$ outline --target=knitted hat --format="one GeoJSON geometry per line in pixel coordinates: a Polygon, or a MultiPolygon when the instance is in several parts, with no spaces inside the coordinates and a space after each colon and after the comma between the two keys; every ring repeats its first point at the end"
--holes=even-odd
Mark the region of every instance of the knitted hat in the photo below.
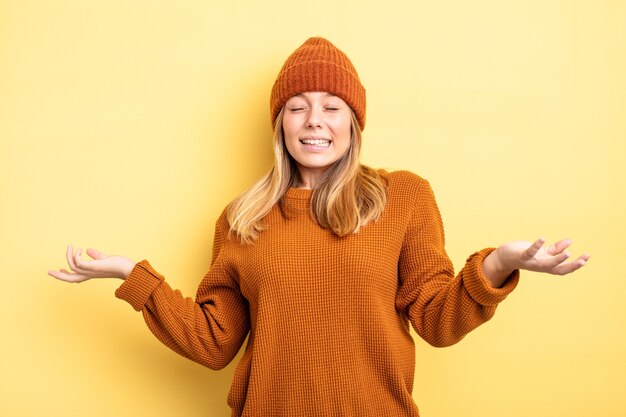
{"type": "Polygon", "coordinates": [[[276,118],[287,100],[296,95],[305,92],[329,92],[341,98],[354,110],[360,128],[364,130],[366,102],[365,91],[354,67],[346,55],[325,38],[314,37],[309,39],[291,54],[287,59],[278,75],[271,92],[270,105],[272,127],[275,127],[276,118]]]}

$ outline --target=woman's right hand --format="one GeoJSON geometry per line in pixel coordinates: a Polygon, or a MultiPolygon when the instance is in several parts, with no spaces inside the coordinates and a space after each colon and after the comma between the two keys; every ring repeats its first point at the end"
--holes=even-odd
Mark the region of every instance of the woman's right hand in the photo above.
{"type": "Polygon", "coordinates": [[[78,248],[75,254],[72,246],[68,246],[66,256],[70,271],[63,269],[56,271],[48,271],[49,275],[55,278],[66,282],[75,283],[86,281],[93,278],[116,278],[125,279],[133,269],[136,263],[130,259],[123,256],[108,256],[97,250],[89,248],[85,252],[93,259],[86,261],[81,258],[81,248],[78,248]]]}

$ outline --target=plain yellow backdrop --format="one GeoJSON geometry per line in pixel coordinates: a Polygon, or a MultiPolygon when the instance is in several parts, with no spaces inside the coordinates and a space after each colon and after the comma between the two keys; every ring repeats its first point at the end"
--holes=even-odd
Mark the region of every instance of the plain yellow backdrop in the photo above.
{"type": "Polygon", "coordinates": [[[215,373],[170,352],[149,333],[140,315],[112,295],[120,281],[97,280],[80,285],[64,284],[46,275],[46,270],[64,267],[65,245],[90,246],[138,260],[146,258],[175,286],[191,297],[208,264],[214,223],[222,208],[271,166],[268,102],[272,83],[286,57],[310,36],[325,36],[351,57],[367,90],[368,110],[362,161],[374,167],[411,170],[431,180],[446,224],[448,252],[458,269],[473,251],[514,239],[573,237],[573,253],[589,252],[593,258],[582,271],[563,278],[523,272],[520,285],[499,308],[494,319],[451,348],[435,349],[418,340],[414,396],[424,417],[623,416],[626,412],[626,275],[623,264],[626,202],[626,76],[626,1],[539,0],[415,1],[295,1],[0,0],[0,249],[1,271],[0,416],[228,416],[226,398],[234,367],[215,373]]]}

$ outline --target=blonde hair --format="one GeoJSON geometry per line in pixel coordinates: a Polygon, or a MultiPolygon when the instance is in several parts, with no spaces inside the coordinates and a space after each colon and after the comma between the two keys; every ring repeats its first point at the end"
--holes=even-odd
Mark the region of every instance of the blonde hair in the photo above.
{"type": "MultiPolygon", "coordinates": [[[[351,122],[352,126],[351,143],[345,154],[326,171],[323,177],[313,190],[311,200],[311,214],[320,226],[331,231],[339,237],[358,232],[361,227],[378,219],[384,209],[387,199],[387,189],[382,177],[376,170],[360,164],[359,160],[361,145],[361,131],[355,114],[352,112],[351,122]]],[[[253,243],[265,228],[262,220],[277,203],[284,216],[286,206],[284,197],[288,189],[296,184],[299,175],[297,165],[285,147],[282,128],[283,108],[277,116],[273,139],[274,151],[274,166],[267,174],[228,206],[227,217],[230,227],[230,232],[235,234],[243,243],[253,243]]]]}

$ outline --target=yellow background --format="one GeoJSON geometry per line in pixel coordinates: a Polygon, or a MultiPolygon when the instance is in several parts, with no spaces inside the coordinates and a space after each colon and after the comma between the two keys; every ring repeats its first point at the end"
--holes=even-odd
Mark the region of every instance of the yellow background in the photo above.
{"type": "Polygon", "coordinates": [[[0,0],[0,251],[1,271],[0,416],[228,416],[226,398],[234,367],[215,373],[170,352],[150,334],[139,314],[113,296],[118,280],[98,280],[79,285],[62,284],[45,273],[63,266],[66,245],[90,246],[138,260],[146,258],[186,295],[192,295],[209,262],[214,222],[223,207],[271,166],[268,96],[274,79],[285,58],[310,35],[326,36],[351,57],[368,92],[368,114],[362,161],[375,167],[412,170],[432,181],[446,226],[449,253],[458,269],[472,251],[514,239],[573,237],[573,253],[590,252],[590,265],[570,277],[553,277],[524,272],[519,287],[500,307],[494,319],[451,348],[437,350],[418,340],[414,396],[424,417],[471,416],[623,416],[626,411],[626,274],[624,270],[626,158],[626,1],[525,0],[427,1],[295,1],[125,0],[0,0]]]}

